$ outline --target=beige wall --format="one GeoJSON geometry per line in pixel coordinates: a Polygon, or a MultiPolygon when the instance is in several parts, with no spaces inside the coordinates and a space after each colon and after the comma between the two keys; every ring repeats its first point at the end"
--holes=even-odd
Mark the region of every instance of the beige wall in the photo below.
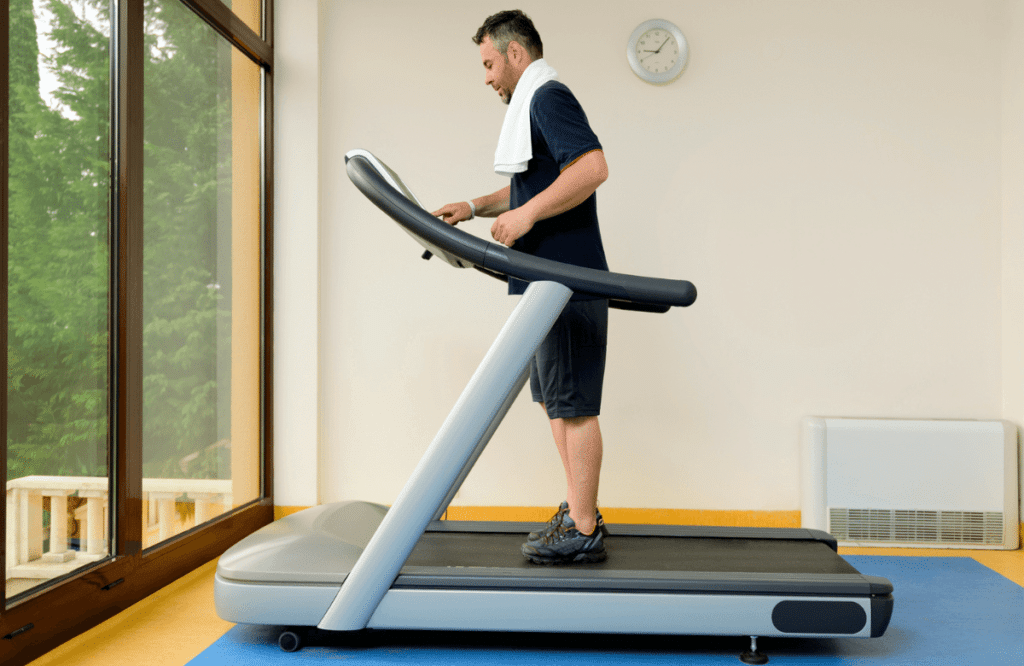
{"type": "MultiPolygon", "coordinates": [[[[1002,173],[1001,184],[1002,206],[1002,257],[1003,273],[1002,288],[1003,310],[1002,334],[1003,364],[1003,417],[1019,424],[1024,423],[1024,0],[1014,0],[1008,3],[1006,18],[1006,38],[1004,42],[1002,94],[1002,173]]],[[[1024,479],[1024,447],[1019,451],[1021,476],[1024,479]]],[[[1020,514],[1024,523],[1024,501],[1022,501],[1020,514]]]]}
{"type": "Polygon", "coordinates": [[[318,0],[290,0],[275,2],[274,143],[275,166],[274,173],[274,360],[273,411],[275,440],[274,453],[274,498],[276,506],[310,506],[320,503],[318,452],[320,448],[319,333],[319,241],[320,235],[319,136],[319,103],[320,81],[318,0]]]}
{"type": "MultiPolygon", "coordinates": [[[[605,506],[792,511],[799,503],[798,423],[804,415],[1024,419],[1024,311],[1022,106],[1024,32],[1020,0],[642,1],[633,2],[522,2],[545,40],[546,57],[581,101],[606,150],[611,176],[598,195],[603,236],[613,270],[693,280],[700,294],[694,307],[660,316],[614,313],[602,424],[607,444],[600,502],[605,506]],[[654,16],[676,21],[691,42],[691,64],[680,79],[664,89],[645,85],[628,70],[623,51],[634,26],[654,16]]],[[[343,154],[354,147],[370,149],[399,172],[429,207],[486,193],[507,185],[490,168],[504,108],[484,82],[472,35],[485,16],[506,6],[491,2],[323,1],[307,15],[320,33],[319,118],[296,111],[276,119],[317,135],[319,175],[278,196],[319,201],[315,220],[278,211],[278,236],[319,223],[319,254],[306,256],[320,265],[319,381],[306,397],[320,406],[319,459],[309,455],[275,486],[298,497],[318,471],[320,502],[348,498],[392,501],[513,305],[498,282],[418,259],[418,247],[361,197],[344,175],[343,154]]],[[[561,500],[562,477],[542,413],[521,396],[455,501],[469,505],[545,505],[561,500]]],[[[288,455],[287,434],[278,427],[275,458],[288,455]]],[[[276,300],[310,299],[297,288],[276,300]]],[[[278,351],[277,373],[288,372],[281,356],[302,351],[278,351]]],[[[289,44],[279,39],[278,59],[288,56],[289,44]]],[[[468,227],[485,237],[489,223],[468,227]]]]}

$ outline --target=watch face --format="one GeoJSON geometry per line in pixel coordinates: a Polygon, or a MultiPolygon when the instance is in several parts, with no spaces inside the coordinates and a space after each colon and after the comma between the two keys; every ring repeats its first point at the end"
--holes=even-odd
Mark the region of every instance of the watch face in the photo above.
{"type": "Polygon", "coordinates": [[[668,72],[675,65],[679,57],[679,44],[672,34],[662,28],[656,28],[647,31],[639,37],[636,46],[636,55],[640,65],[643,69],[653,74],[658,74],[668,72]]]}

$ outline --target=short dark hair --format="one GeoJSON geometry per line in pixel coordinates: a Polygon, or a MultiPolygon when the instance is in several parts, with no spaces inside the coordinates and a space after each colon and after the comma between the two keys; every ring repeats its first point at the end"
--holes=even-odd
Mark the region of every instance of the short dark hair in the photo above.
{"type": "Polygon", "coordinates": [[[539,34],[530,18],[520,10],[507,10],[495,14],[487,18],[474,37],[473,42],[478,45],[482,43],[485,37],[489,37],[496,50],[506,57],[508,46],[514,40],[525,48],[532,59],[536,60],[543,57],[543,45],[539,34]]]}

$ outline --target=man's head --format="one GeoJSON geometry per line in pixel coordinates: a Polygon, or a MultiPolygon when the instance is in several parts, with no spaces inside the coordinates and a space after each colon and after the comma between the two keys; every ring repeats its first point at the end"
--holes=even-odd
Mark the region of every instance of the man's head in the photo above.
{"type": "Polygon", "coordinates": [[[528,65],[535,60],[543,57],[543,46],[539,35],[532,22],[526,14],[518,10],[498,12],[487,18],[472,40],[480,46],[481,59],[486,71],[485,84],[497,90],[504,103],[508,104],[521,75],[528,65]]]}

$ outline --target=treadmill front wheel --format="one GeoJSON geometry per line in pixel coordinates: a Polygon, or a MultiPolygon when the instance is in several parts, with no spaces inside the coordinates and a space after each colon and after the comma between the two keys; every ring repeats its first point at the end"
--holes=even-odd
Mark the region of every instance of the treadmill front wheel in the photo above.
{"type": "Polygon", "coordinates": [[[280,649],[286,652],[294,652],[301,648],[302,644],[301,637],[296,633],[287,629],[279,635],[278,642],[280,649]]]}

